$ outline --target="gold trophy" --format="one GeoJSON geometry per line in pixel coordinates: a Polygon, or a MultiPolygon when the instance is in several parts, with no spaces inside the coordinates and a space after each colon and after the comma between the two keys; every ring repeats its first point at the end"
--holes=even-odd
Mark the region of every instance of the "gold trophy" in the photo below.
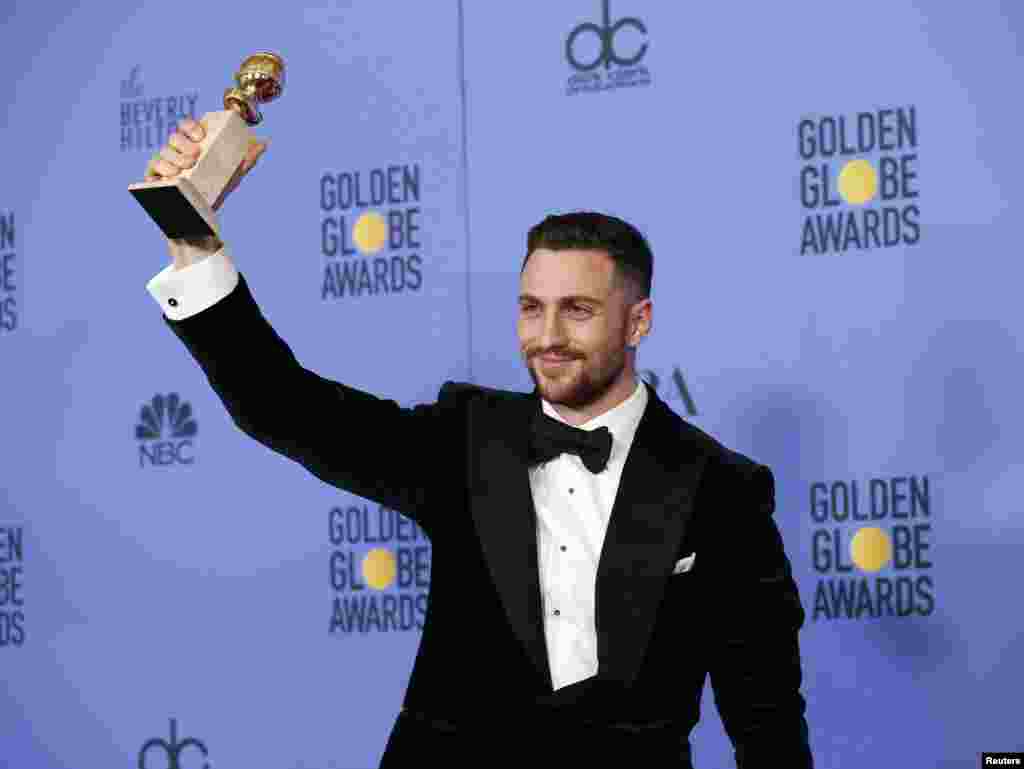
{"type": "Polygon", "coordinates": [[[263,121],[257,105],[275,100],[283,91],[285,75],[283,59],[275,53],[260,52],[246,58],[235,75],[236,87],[225,90],[223,101],[225,110],[206,113],[200,121],[205,130],[198,159],[193,167],[183,170],[171,179],[136,183],[129,186],[129,191],[150,215],[168,238],[198,238],[217,234],[214,212],[229,182],[245,157],[252,135],[249,128],[263,121]]]}

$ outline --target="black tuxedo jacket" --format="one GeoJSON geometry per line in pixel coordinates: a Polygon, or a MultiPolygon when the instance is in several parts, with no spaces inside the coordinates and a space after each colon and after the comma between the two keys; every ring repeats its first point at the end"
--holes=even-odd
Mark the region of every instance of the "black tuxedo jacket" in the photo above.
{"type": "MultiPolygon", "coordinates": [[[[512,712],[553,691],[541,610],[534,510],[527,472],[527,425],[540,404],[539,396],[446,381],[435,403],[406,407],[324,378],[302,367],[260,312],[242,276],[237,287],[220,302],[183,321],[164,320],[197,360],[237,427],[258,442],[295,461],[326,483],[392,508],[415,520],[432,540],[431,590],[421,641],[404,702],[406,707],[454,720],[487,712],[512,712]]],[[[600,677],[610,721],[672,720],[683,741],[698,720],[701,694],[707,675],[740,768],[811,767],[798,641],[805,614],[773,515],[774,491],[772,471],[729,449],[675,414],[647,384],[649,397],[623,471],[599,561],[596,585],[596,626],[600,677]],[[697,552],[691,571],[671,576],[676,560],[697,552]]],[[[391,741],[388,750],[416,751],[391,741]]]]}

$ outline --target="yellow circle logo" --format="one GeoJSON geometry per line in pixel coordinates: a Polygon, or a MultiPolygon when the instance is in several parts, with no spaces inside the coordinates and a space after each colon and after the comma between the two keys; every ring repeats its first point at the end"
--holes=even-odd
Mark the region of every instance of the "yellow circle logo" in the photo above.
{"type": "Polygon", "coordinates": [[[394,555],[391,551],[381,548],[376,548],[367,552],[362,562],[362,572],[366,584],[375,589],[380,590],[384,589],[394,581],[397,569],[394,555]]]}
{"type": "Polygon", "coordinates": [[[852,561],[863,571],[876,572],[891,561],[892,549],[890,538],[882,529],[875,527],[864,527],[857,531],[851,541],[850,548],[852,561]]]}
{"type": "Polygon", "coordinates": [[[861,205],[871,200],[876,196],[878,184],[877,173],[869,161],[861,159],[855,159],[845,164],[838,176],[838,189],[841,196],[849,203],[853,205],[861,205]]]}
{"type": "Polygon", "coordinates": [[[383,247],[386,237],[386,224],[384,219],[378,212],[370,211],[359,217],[353,227],[353,241],[362,253],[375,253],[383,247]]]}

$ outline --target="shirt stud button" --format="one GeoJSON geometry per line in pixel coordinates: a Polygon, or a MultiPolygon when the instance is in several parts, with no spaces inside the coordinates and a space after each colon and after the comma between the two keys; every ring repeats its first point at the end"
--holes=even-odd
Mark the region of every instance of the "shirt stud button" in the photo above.
{"type": "Polygon", "coordinates": [[[169,298],[168,302],[170,306],[175,307],[178,305],[178,301],[174,298],[169,298]]]}

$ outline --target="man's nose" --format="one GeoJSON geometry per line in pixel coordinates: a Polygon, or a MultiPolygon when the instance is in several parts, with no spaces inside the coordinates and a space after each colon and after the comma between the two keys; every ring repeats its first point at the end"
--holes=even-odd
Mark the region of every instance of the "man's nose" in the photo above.
{"type": "Polygon", "coordinates": [[[564,326],[557,312],[548,315],[544,320],[540,342],[542,353],[545,353],[553,349],[561,349],[566,341],[564,330],[564,326]]]}

